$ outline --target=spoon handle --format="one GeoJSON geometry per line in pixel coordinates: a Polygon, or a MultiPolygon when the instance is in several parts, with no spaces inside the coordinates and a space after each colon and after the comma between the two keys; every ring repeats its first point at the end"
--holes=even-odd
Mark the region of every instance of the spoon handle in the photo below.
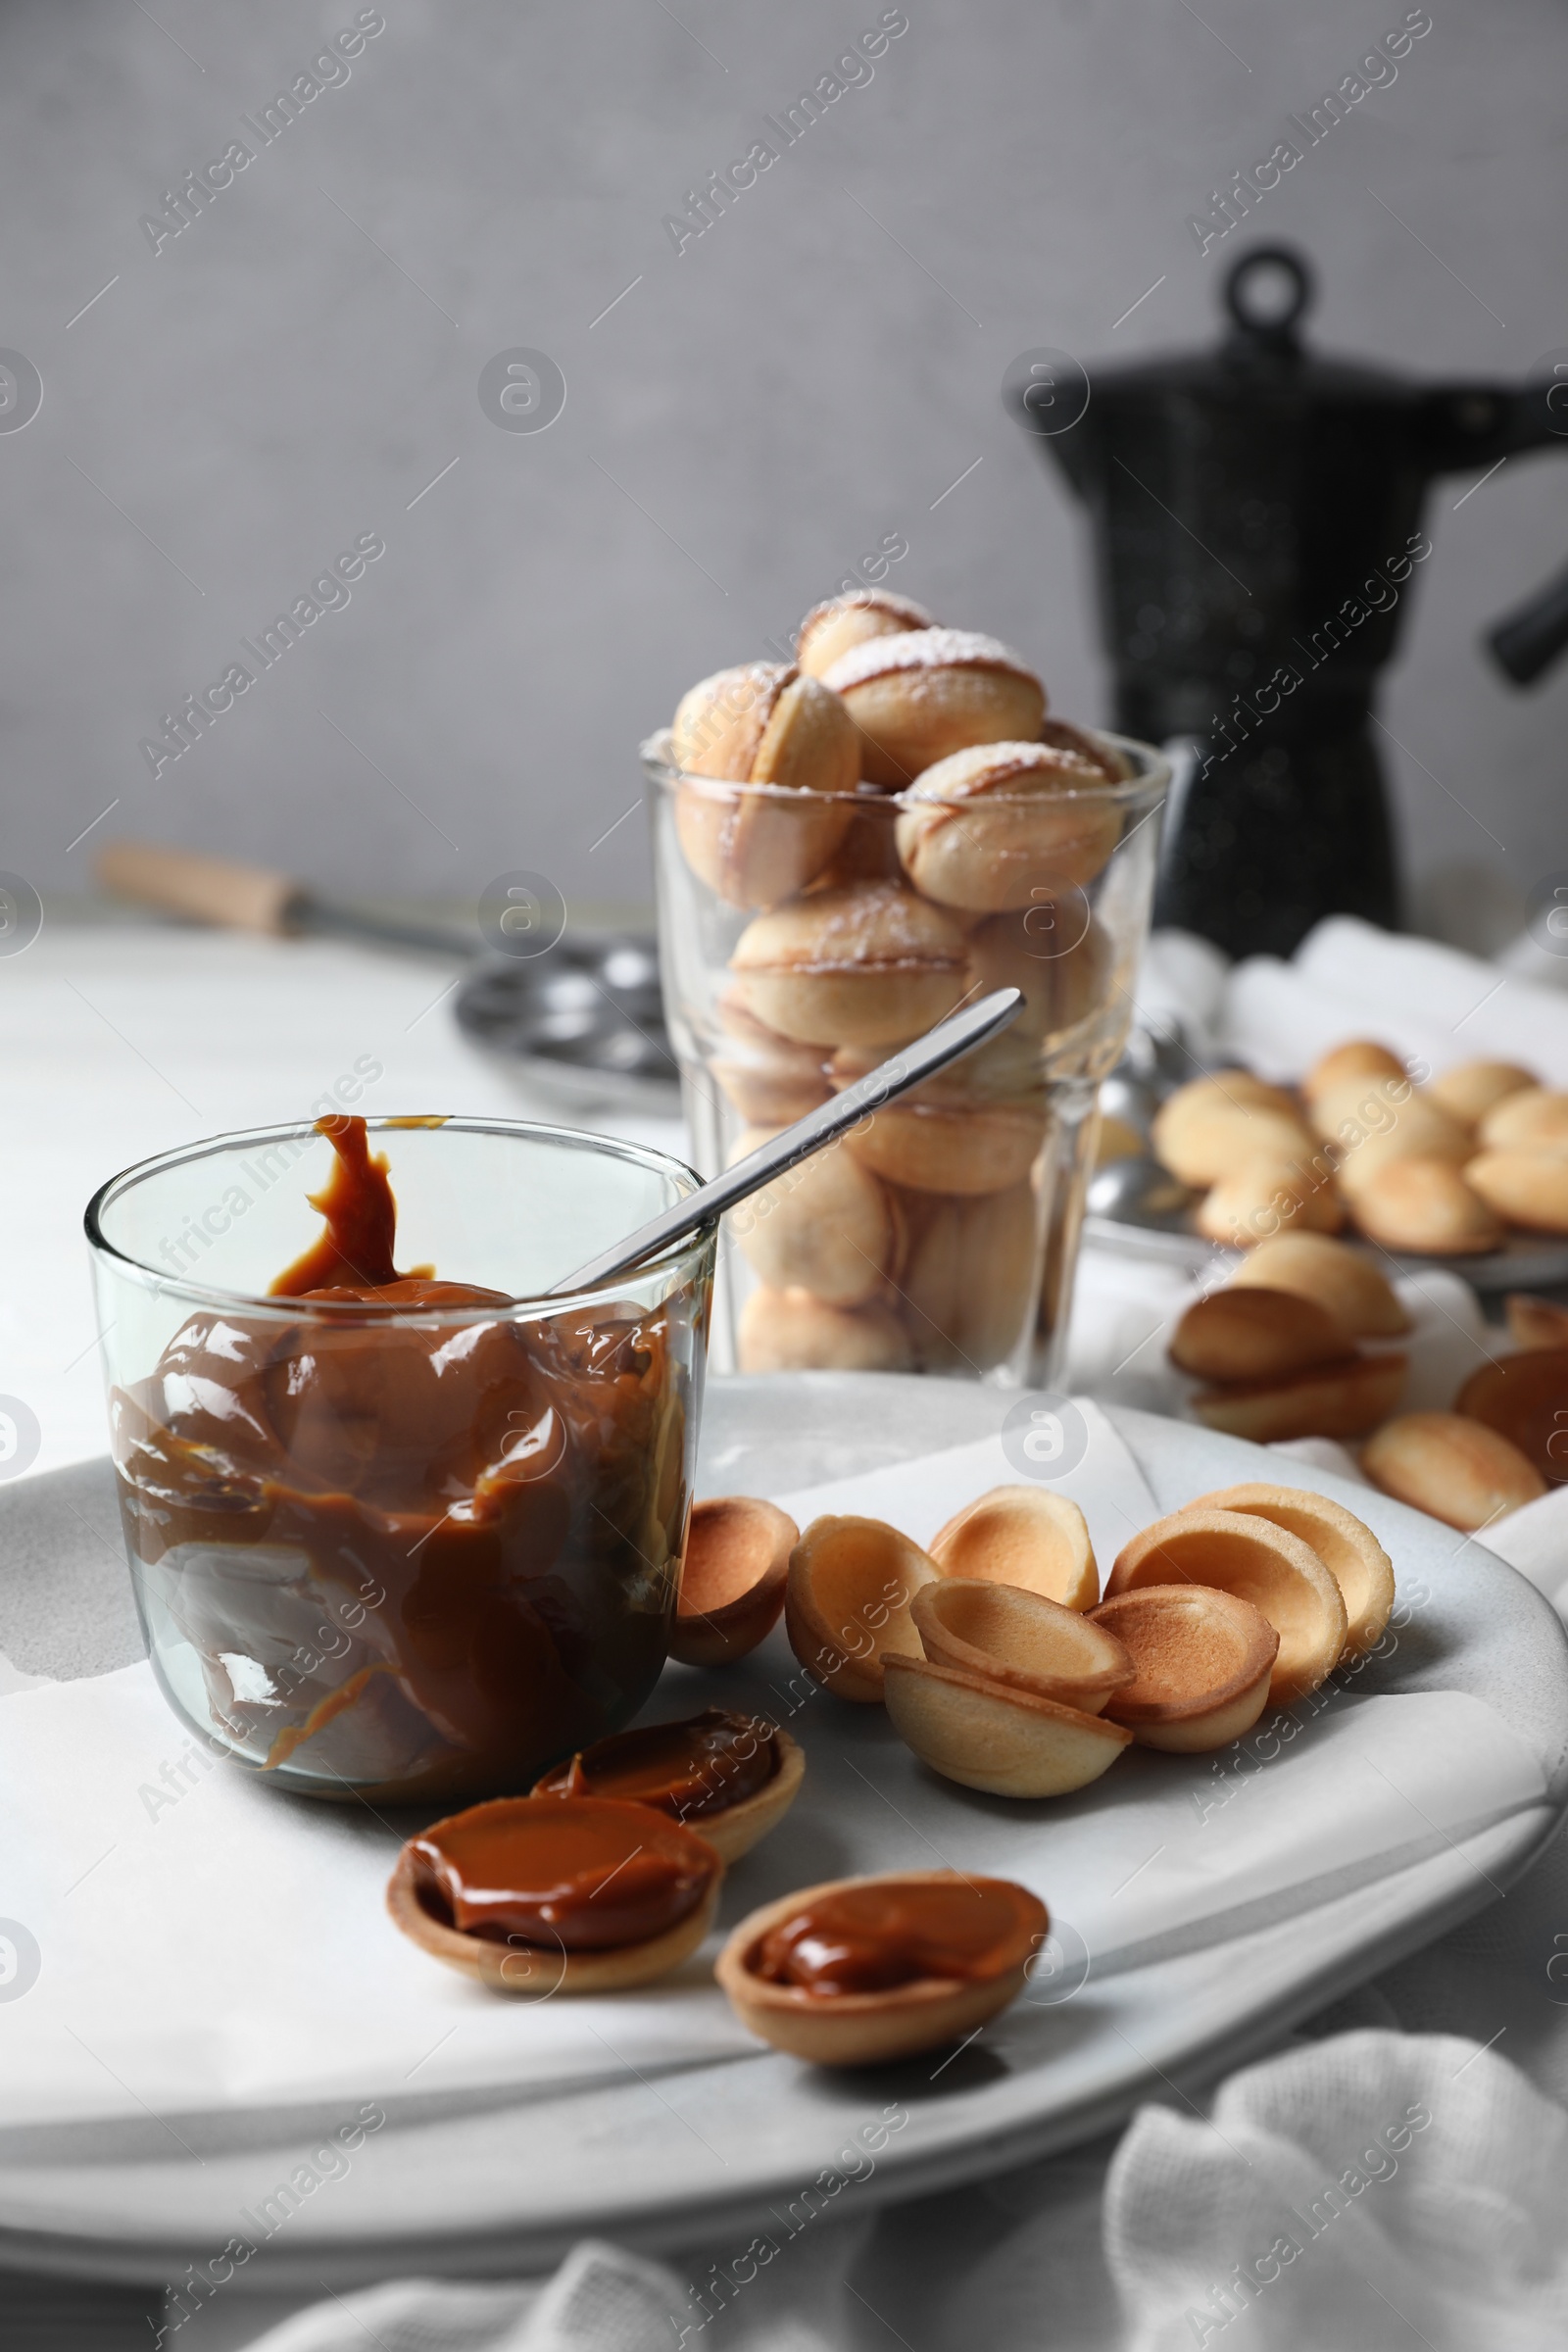
{"type": "Polygon", "coordinates": [[[848,1131],[876,1109],[929,1078],[1011,1023],[1025,1001],[1018,989],[1009,987],[993,992],[973,1005],[955,1013],[843,1092],[778,1133],[739,1162],[664,1211],[543,1295],[551,1299],[597,1287],[662,1253],[673,1243],[717,1217],[848,1131]]]}

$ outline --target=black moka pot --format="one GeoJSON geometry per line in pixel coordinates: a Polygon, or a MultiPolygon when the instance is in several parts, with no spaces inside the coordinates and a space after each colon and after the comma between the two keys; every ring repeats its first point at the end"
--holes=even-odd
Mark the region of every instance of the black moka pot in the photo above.
{"type": "MultiPolygon", "coordinates": [[[[1559,385],[1419,384],[1384,371],[1307,354],[1297,333],[1314,289],[1305,259],[1274,245],[1245,254],[1223,282],[1231,331],[1210,351],[1089,371],[1078,420],[1062,430],[1062,387],[1051,365],[1018,363],[1007,381],[1008,405],[1058,465],[1091,513],[1102,634],[1114,673],[1114,725],[1144,740],[1191,739],[1168,814],[1155,921],[1195,930],[1233,955],[1290,952],[1318,918],[1342,910],[1396,927],[1399,893],[1383,773],[1370,726],[1377,671],[1390,659],[1430,544],[1420,527],[1424,499],[1434,476],[1484,467],[1568,433],[1559,385]],[[1284,278],[1288,299],[1265,312],[1264,288],[1284,278]]],[[[1519,682],[1538,674],[1568,640],[1568,579],[1554,583],[1493,636],[1494,654],[1519,682]]]]}

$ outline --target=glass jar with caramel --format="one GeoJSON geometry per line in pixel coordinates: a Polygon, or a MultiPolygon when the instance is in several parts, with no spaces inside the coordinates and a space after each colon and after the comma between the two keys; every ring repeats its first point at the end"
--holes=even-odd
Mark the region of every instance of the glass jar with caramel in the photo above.
{"type": "Polygon", "coordinates": [[[86,1215],[107,1362],[113,1452],[130,1573],[155,1673],[170,1703],[206,1744],[295,1792],[421,1804],[525,1791],[548,1766],[627,1724],[659,1679],[675,1605],[703,1385],[714,1244],[710,1231],[604,1289],[544,1301],[553,1285],[694,1188],[690,1171],[661,1154],[606,1139],[507,1120],[347,1118],[218,1139],[131,1168],[99,1191],[86,1215]]]}

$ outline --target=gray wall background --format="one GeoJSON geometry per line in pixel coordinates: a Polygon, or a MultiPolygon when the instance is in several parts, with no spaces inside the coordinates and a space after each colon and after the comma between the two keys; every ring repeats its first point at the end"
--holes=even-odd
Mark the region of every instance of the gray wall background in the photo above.
{"type": "MultiPolygon", "coordinates": [[[[0,17],[1,338],[42,373],[42,410],[0,443],[4,864],[51,891],[83,888],[96,842],[120,831],[282,863],[341,892],[470,895],[501,869],[540,868],[575,902],[642,899],[648,868],[634,747],[698,674],[758,652],[890,532],[909,543],[889,583],[1028,651],[1064,713],[1102,714],[1081,522],[998,402],[1005,364],[1028,345],[1061,345],[1086,361],[1208,339],[1220,274],[1243,235],[1200,255],[1185,219],[1404,17],[1399,0],[907,0],[909,30],[711,230],[676,257],[661,220],[880,17],[879,0],[384,0],[385,30],[195,222],[154,255],[137,222],[187,171],[215,157],[359,10],[291,0],[33,0],[0,17]],[[355,590],[155,783],[136,746],[365,531],[387,542],[355,590]],[[483,363],[511,346],[543,348],[565,373],[566,407],[547,432],[498,430],[475,393],[483,363]]],[[[1517,377],[1567,337],[1562,259],[1568,23],[1552,0],[1432,0],[1434,29],[1246,224],[1306,243],[1322,270],[1317,340],[1419,371],[1517,377]]],[[[1529,696],[1507,689],[1480,657],[1475,632],[1568,554],[1568,465],[1513,460],[1454,512],[1468,481],[1441,487],[1406,650],[1386,701],[1408,868],[1477,858],[1522,889],[1559,865],[1568,670],[1529,696]]]]}

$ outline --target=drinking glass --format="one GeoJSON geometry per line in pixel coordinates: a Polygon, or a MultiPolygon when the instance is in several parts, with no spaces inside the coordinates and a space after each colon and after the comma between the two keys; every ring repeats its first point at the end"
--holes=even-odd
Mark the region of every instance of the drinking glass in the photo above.
{"type": "Polygon", "coordinates": [[[671,766],[667,731],[642,746],[653,832],[663,989],[697,1165],[707,1177],[847,1084],[966,1000],[1006,983],[1022,989],[1025,1009],[1009,1030],[729,1215],[720,1243],[715,1363],[752,1372],[814,1368],[913,1371],[1051,1387],[1060,1373],[1100,1086],[1124,1047],[1149,921],[1167,762],[1149,745],[1100,735],[1122,778],[1052,791],[1002,790],[953,805],[907,790],[828,794],[702,778],[671,766]]]}
{"type": "Polygon", "coordinates": [[[85,1212],[108,1377],[112,1444],[129,1569],[154,1672],[173,1711],[209,1748],[297,1792],[426,1803],[523,1792],[550,1764],[629,1722],[659,1678],[674,1610],[702,1396],[715,1245],[710,1227],[633,1275],[547,1303],[540,1294],[694,1188],[692,1171],[662,1154],[600,1137],[512,1120],[369,1121],[391,1166],[401,1264],[502,1295],[392,1305],[333,1296],[270,1297],[268,1285],[320,1231],[306,1192],[319,1190],[333,1163],[328,1138],[308,1124],[219,1138],[141,1163],[104,1185],[85,1212]]]}

